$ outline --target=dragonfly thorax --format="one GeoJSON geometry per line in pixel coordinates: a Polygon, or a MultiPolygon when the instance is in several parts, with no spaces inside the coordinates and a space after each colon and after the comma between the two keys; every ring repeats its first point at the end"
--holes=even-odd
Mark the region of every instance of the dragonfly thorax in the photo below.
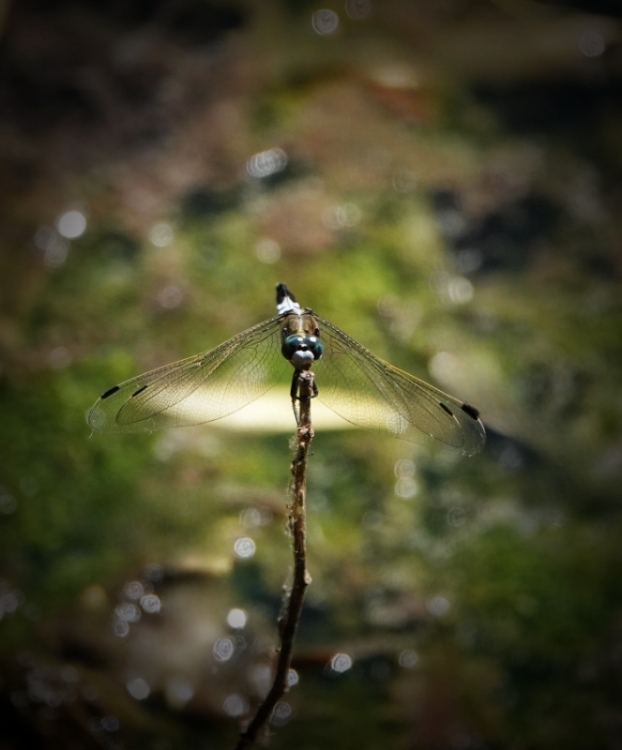
{"type": "Polygon", "coordinates": [[[324,348],[319,336],[319,329],[314,317],[309,313],[287,315],[282,334],[282,345],[281,350],[284,357],[293,365],[296,370],[305,370],[310,369],[314,362],[322,357],[324,348]]]}

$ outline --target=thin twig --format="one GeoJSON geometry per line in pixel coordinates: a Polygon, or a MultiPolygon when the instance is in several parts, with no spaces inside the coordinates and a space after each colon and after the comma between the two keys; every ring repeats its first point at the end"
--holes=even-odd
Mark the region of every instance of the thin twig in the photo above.
{"type": "Polygon", "coordinates": [[[250,724],[242,734],[235,750],[245,750],[253,745],[260,731],[270,719],[276,706],[289,687],[288,679],[293,647],[307,586],[311,583],[311,578],[306,568],[306,517],[305,513],[307,461],[313,436],[311,421],[310,406],[313,393],[314,376],[311,371],[299,372],[298,396],[300,408],[298,419],[297,442],[295,455],[291,465],[292,482],[290,486],[291,501],[289,507],[289,526],[293,540],[294,561],[293,580],[289,596],[285,604],[285,611],[279,622],[280,646],[273,685],[250,724]]]}

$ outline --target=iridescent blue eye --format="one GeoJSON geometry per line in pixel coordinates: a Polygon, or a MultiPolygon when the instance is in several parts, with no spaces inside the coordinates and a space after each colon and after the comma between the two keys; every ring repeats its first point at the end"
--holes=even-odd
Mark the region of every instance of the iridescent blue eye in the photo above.
{"type": "Polygon", "coordinates": [[[316,360],[320,359],[324,351],[324,348],[322,343],[318,337],[314,335],[306,335],[304,339],[303,343],[313,354],[316,360]]]}
{"type": "Polygon", "coordinates": [[[286,338],[283,342],[281,351],[284,357],[289,361],[290,361],[295,352],[299,350],[303,347],[303,337],[299,335],[291,335],[286,338]]]}
{"type": "Polygon", "coordinates": [[[306,369],[312,365],[313,361],[320,359],[324,351],[322,343],[316,335],[310,335],[302,336],[297,334],[286,337],[282,345],[282,355],[297,368],[306,369]]]}

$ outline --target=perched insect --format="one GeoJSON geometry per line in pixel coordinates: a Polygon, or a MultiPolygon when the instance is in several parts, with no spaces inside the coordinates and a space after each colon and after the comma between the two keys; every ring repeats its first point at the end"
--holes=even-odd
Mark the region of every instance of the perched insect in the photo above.
{"type": "Polygon", "coordinates": [[[255,400],[284,379],[290,366],[294,367],[291,394],[293,402],[297,397],[297,382],[300,371],[312,369],[318,383],[315,393],[326,406],[352,424],[371,430],[391,433],[395,437],[414,442],[423,442],[430,438],[470,456],[481,450],[485,441],[485,431],[476,409],[381,360],[345,333],[310,310],[301,308],[285,284],[277,284],[277,316],[239,334],[212,350],[154,370],[115,386],[103,393],[88,413],[88,422],[93,430],[103,432],[149,432],[159,428],[207,423],[229,415],[255,400]]]}

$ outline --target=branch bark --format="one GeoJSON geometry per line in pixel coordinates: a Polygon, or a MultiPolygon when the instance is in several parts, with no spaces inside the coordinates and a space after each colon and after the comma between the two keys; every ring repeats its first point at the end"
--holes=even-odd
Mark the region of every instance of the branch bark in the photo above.
{"type": "Polygon", "coordinates": [[[271,689],[246,730],[242,733],[235,750],[246,750],[253,745],[262,729],[270,719],[279,701],[289,689],[288,678],[294,643],[307,586],[312,582],[306,567],[306,487],[307,465],[313,434],[311,419],[311,401],[314,391],[314,376],[312,370],[298,372],[298,396],[299,406],[296,450],[291,466],[292,480],[290,486],[290,497],[288,525],[292,536],[294,558],[293,577],[292,585],[285,603],[284,612],[279,621],[280,645],[274,679],[271,689]]]}

